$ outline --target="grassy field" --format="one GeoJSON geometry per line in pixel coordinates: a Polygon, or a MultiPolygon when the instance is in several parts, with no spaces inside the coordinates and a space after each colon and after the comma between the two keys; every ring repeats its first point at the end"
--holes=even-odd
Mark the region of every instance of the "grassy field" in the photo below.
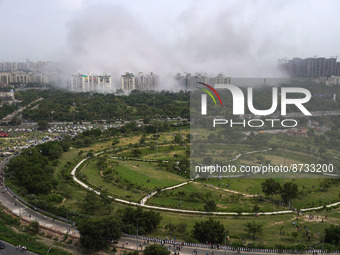
{"type": "Polygon", "coordinates": [[[212,218],[221,222],[229,231],[230,242],[243,239],[243,240],[249,242],[254,242],[267,245],[273,247],[277,244],[284,244],[286,245],[301,242],[305,244],[310,245],[321,242],[322,238],[323,230],[331,224],[339,224],[340,220],[338,217],[340,210],[339,208],[328,212],[311,213],[314,217],[319,216],[319,220],[309,220],[309,214],[299,217],[297,221],[297,214],[262,216],[235,216],[215,217],[194,215],[194,216],[181,214],[167,213],[161,213],[162,217],[161,225],[151,236],[162,238],[166,237],[179,240],[187,240],[193,226],[197,222],[212,218]],[[244,230],[244,224],[252,221],[263,224],[264,228],[263,235],[261,235],[257,241],[252,240],[244,230]],[[296,225],[293,225],[293,222],[297,222],[303,226],[308,226],[312,237],[310,241],[305,237],[305,230],[298,232],[298,237],[293,239],[292,234],[293,232],[297,232],[296,225]],[[175,231],[171,233],[165,229],[165,226],[170,223],[177,224],[186,224],[187,230],[183,232],[175,231]],[[321,223],[321,218],[324,218],[324,223],[321,223]],[[284,237],[282,234],[283,230],[285,233],[284,237]],[[326,214],[328,219],[325,219],[326,214]]]}
{"type": "MultiPolygon", "coordinates": [[[[87,182],[96,187],[106,188],[112,195],[122,198],[131,198],[134,202],[139,200],[149,192],[156,190],[156,189],[171,186],[186,181],[184,178],[173,173],[165,171],[165,170],[157,165],[157,163],[136,161],[125,161],[119,160],[118,165],[114,167],[116,174],[116,180],[119,180],[119,185],[115,185],[115,183],[105,181],[96,165],[96,160],[90,160],[81,170],[87,177],[87,182]],[[133,184],[132,188],[128,183],[133,184]]],[[[118,160],[110,159],[109,162],[116,162],[118,160]]]]}
{"type": "Polygon", "coordinates": [[[257,197],[246,195],[233,193],[232,191],[228,191],[221,189],[217,189],[209,185],[205,185],[200,183],[194,182],[172,191],[167,191],[159,193],[148,201],[148,204],[157,205],[168,207],[184,209],[205,211],[204,206],[206,200],[214,200],[218,208],[218,211],[226,211],[233,212],[241,210],[244,211],[252,212],[254,206],[259,206],[261,211],[270,211],[279,209],[283,209],[283,207],[273,207],[272,203],[265,200],[261,200],[257,197]]]}
{"type": "MultiPolygon", "coordinates": [[[[219,216],[211,217],[222,222],[229,231],[231,241],[241,241],[254,242],[272,247],[277,244],[291,244],[301,242],[308,245],[320,243],[324,228],[332,224],[340,224],[339,212],[340,208],[327,211],[308,213],[298,219],[296,214],[264,216],[219,216]],[[244,230],[244,224],[252,221],[263,224],[264,229],[263,235],[257,240],[252,240],[244,230]],[[305,236],[305,230],[298,232],[298,238],[293,238],[292,233],[297,231],[293,222],[306,226],[313,233],[310,242],[305,236]],[[312,220],[308,219],[309,213],[320,217],[312,220]],[[323,217],[325,222],[320,222],[323,217]]],[[[134,136],[130,137],[120,137],[119,142],[114,148],[131,146],[120,153],[108,152],[99,157],[107,157],[108,168],[113,168],[113,180],[109,182],[104,180],[102,171],[97,166],[97,157],[91,159],[84,164],[80,172],[87,176],[87,182],[98,188],[105,189],[114,196],[134,201],[138,201],[150,191],[184,182],[186,179],[174,173],[166,171],[155,163],[130,160],[119,160],[111,156],[128,155],[134,147],[130,145],[138,143],[141,136],[134,136]]],[[[220,211],[251,211],[256,204],[262,210],[268,211],[285,209],[281,207],[277,207],[267,200],[260,201],[256,195],[262,193],[261,184],[266,179],[242,179],[229,178],[225,179],[216,179],[198,180],[183,187],[169,191],[161,192],[156,196],[149,200],[148,204],[193,210],[204,210],[205,200],[214,199],[220,211]],[[236,192],[242,193],[239,196],[236,192]]],[[[82,205],[86,192],[83,188],[72,182],[63,184],[61,176],[62,170],[68,167],[70,171],[79,160],[85,157],[87,151],[92,150],[96,152],[106,149],[112,149],[112,140],[98,143],[88,148],[72,149],[68,152],[63,154],[53,175],[61,182],[55,192],[63,195],[65,199],[57,206],[64,206],[73,210],[82,211],[82,205]],[[81,151],[85,151],[81,156],[77,154],[81,151]]],[[[310,207],[339,200],[340,187],[333,185],[326,191],[320,191],[320,185],[322,179],[308,179],[298,178],[294,179],[286,177],[285,182],[294,182],[299,186],[300,196],[292,201],[292,205],[299,208],[310,207]]],[[[150,236],[162,238],[166,237],[179,240],[187,240],[190,235],[193,225],[198,221],[207,220],[210,216],[192,215],[174,213],[160,212],[162,219],[159,227],[150,236]],[[182,229],[170,232],[166,227],[169,223],[182,224],[182,229]]],[[[174,132],[160,134],[159,142],[158,159],[171,159],[176,160],[175,154],[182,156],[187,149],[182,146],[173,144],[173,150],[168,149],[170,144],[160,144],[172,141],[174,132]]],[[[222,146],[216,148],[221,159],[229,159],[241,152],[254,150],[250,145],[237,144],[228,147],[222,146]]],[[[284,150],[279,149],[274,153],[261,153],[239,158],[240,162],[249,160],[248,163],[258,161],[257,156],[262,155],[273,163],[280,164],[284,150]]],[[[155,140],[151,135],[146,138],[146,147],[139,147],[143,158],[153,159],[157,156],[154,146],[155,140]]],[[[287,164],[309,156],[304,153],[300,153],[287,150],[287,164]]],[[[113,210],[99,210],[92,215],[114,215],[115,211],[126,206],[118,203],[113,203],[113,210]]],[[[283,138],[279,137],[275,142],[280,143],[283,138]]],[[[277,179],[282,185],[284,179],[277,179]]],[[[281,200],[277,195],[274,199],[281,200]]]]}
{"type": "Polygon", "coordinates": [[[166,171],[161,167],[159,167],[157,163],[136,161],[119,161],[119,165],[115,169],[118,173],[119,177],[140,186],[144,189],[153,190],[160,188],[172,186],[186,181],[186,179],[180,176],[170,172],[166,171]]]}
{"type": "MultiPolygon", "coordinates": [[[[313,207],[317,205],[329,204],[339,200],[340,187],[335,185],[331,186],[327,191],[320,191],[320,184],[325,179],[320,179],[312,178],[308,179],[302,178],[291,179],[287,178],[286,177],[285,182],[293,182],[298,185],[300,193],[298,197],[292,200],[292,205],[298,208],[302,208],[313,207]]],[[[240,192],[244,193],[255,194],[263,194],[262,192],[261,183],[265,181],[264,177],[260,179],[250,178],[239,179],[233,178],[227,179],[217,179],[201,180],[202,183],[214,185],[216,187],[221,187],[240,192]]],[[[283,179],[275,179],[278,181],[283,185],[283,179]]],[[[280,200],[280,198],[277,194],[274,199],[280,200]]]]}
{"type": "Polygon", "coordinates": [[[115,197],[124,198],[128,198],[129,200],[137,202],[138,201],[144,196],[145,196],[145,192],[141,190],[138,191],[118,186],[113,183],[108,182],[104,180],[96,166],[96,160],[90,160],[90,161],[86,163],[80,171],[80,172],[84,173],[87,177],[87,182],[92,185],[96,187],[106,189],[109,193],[115,197]]]}

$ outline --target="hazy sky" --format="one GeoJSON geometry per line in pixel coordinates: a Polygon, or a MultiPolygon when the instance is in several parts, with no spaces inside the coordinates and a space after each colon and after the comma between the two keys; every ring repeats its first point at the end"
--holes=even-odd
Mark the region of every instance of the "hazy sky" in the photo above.
{"type": "Polygon", "coordinates": [[[0,61],[24,61],[28,58],[33,61],[42,60],[53,60],[65,62],[65,68],[70,72],[106,72],[116,76],[125,71],[138,72],[138,71],[163,73],[191,72],[224,73],[231,76],[278,76],[277,59],[282,58],[321,56],[328,57],[340,55],[340,1],[322,0],[268,0],[264,1],[236,0],[211,1],[167,0],[160,1],[152,0],[28,0],[0,0],[0,61]]]}

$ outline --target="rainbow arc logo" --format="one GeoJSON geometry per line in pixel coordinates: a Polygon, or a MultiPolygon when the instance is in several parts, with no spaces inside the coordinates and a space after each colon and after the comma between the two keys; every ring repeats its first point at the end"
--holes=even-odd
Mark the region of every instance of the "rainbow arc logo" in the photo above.
{"type": "MultiPolygon", "coordinates": [[[[222,106],[222,102],[220,97],[216,90],[211,86],[207,84],[200,82],[196,82],[210,89],[217,97],[219,101],[221,106],[222,106]]],[[[202,90],[206,92],[212,99],[214,102],[216,106],[217,104],[217,103],[214,97],[210,91],[204,88],[197,87],[197,88],[202,90]]]]}

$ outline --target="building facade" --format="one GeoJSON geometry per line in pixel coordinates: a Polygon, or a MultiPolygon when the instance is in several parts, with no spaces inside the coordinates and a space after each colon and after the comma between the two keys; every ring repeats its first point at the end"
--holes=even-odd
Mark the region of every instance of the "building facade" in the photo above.
{"type": "Polygon", "coordinates": [[[187,90],[195,89],[198,85],[197,83],[200,82],[205,83],[210,85],[219,84],[230,84],[230,80],[231,78],[224,75],[224,74],[220,73],[216,75],[211,74],[209,75],[205,73],[201,74],[202,73],[197,73],[194,75],[190,74],[192,73],[187,73],[183,75],[181,73],[177,73],[176,77],[175,78],[180,86],[181,87],[187,90]]]}
{"type": "Polygon", "coordinates": [[[38,71],[14,71],[10,72],[0,72],[0,86],[8,86],[11,84],[21,84],[36,83],[45,84],[55,80],[56,79],[55,75],[49,74],[45,74],[38,71]]]}
{"type": "Polygon", "coordinates": [[[133,73],[126,72],[125,74],[121,76],[121,89],[124,91],[129,92],[136,89],[136,81],[135,77],[133,73]]]}
{"type": "Polygon", "coordinates": [[[79,74],[71,75],[71,81],[69,86],[69,90],[71,91],[78,92],[87,92],[91,91],[102,92],[112,92],[111,77],[111,76],[104,73],[103,75],[89,74],[85,74],[77,73],[79,74]]]}
{"type": "Polygon", "coordinates": [[[139,90],[140,91],[144,91],[153,90],[157,88],[159,84],[159,76],[154,74],[152,71],[150,74],[143,74],[143,72],[139,72],[139,76],[135,76],[135,89],[139,90]]]}
{"type": "Polygon", "coordinates": [[[288,74],[292,77],[297,77],[314,78],[323,77],[340,76],[340,62],[337,62],[337,57],[332,57],[327,59],[322,57],[314,57],[312,58],[308,58],[304,59],[298,58],[294,58],[290,60],[279,60],[279,68],[288,74]]]}

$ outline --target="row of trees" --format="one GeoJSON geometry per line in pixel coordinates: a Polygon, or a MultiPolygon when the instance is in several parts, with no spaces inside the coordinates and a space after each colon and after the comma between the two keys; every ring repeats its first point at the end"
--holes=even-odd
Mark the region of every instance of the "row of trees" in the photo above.
{"type": "Polygon", "coordinates": [[[160,223],[161,217],[159,212],[151,211],[144,211],[139,207],[135,209],[130,207],[119,209],[114,217],[110,216],[86,219],[79,224],[78,228],[81,236],[80,241],[81,245],[85,248],[96,250],[99,250],[107,247],[110,241],[118,240],[121,236],[122,232],[133,234],[147,234],[152,232],[160,223]]]}
{"type": "Polygon", "coordinates": [[[50,90],[44,101],[40,102],[38,109],[28,109],[23,112],[23,118],[36,121],[42,120],[55,121],[78,121],[111,120],[122,119],[120,120],[143,119],[147,123],[156,116],[161,117],[176,117],[180,116],[185,118],[189,118],[189,93],[181,91],[177,92],[162,91],[160,92],[144,92],[134,91],[128,96],[115,96],[114,94],[84,93],[73,93],[61,91],[56,91],[50,90]]]}
{"type": "Polygon", "coordinates": [[[35,194],[44,194],[49,193],[57,186],[57,181],[53,177],[54,168],[52,167],[57,164],[57,160],[59,159],[63,152],[69,150],[69,143],[65,141],[66,142],[50,142],[38,145],[38,146],[24,150],[21,154],[11,160],[7,168],[6,173],[7,179],[11,180],[18,186],[25,189],[26,193],[35,194]]]}
{"type": "Polygon", "coordinates": [[[298,193],[298,187],[296,184],[289,182],[285,183],[282,187],[279,182],[274,180],[275,179],[270,178],[261,184],[262,188],[262,192],[267,196],[271,196],[273,199],[273,195],[278,194],[280,194],[283,201],[286,203],[297,197],[298,193]]]}

